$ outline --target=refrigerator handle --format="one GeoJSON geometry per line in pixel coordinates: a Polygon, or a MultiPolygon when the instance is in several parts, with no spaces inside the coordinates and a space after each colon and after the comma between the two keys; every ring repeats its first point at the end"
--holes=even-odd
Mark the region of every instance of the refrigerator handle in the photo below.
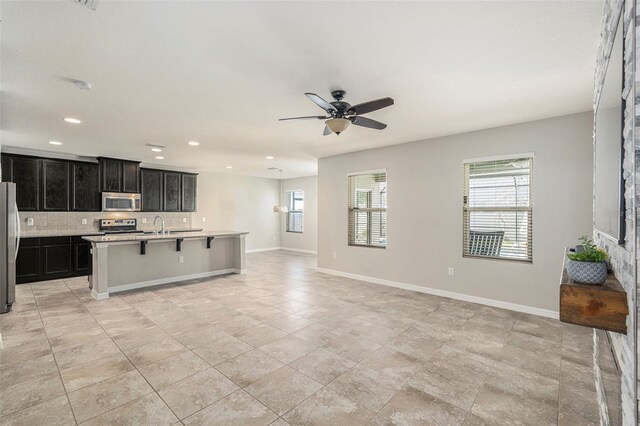
{"type": "Polygon", "coordinates": [[[15,203],[16,219],[16,227],[17,231],[16,238],[16,247],[14,260],[16,260],[17,259],[20,242],[21,234],[21,226],[18,208],[17,206],[17,202],[15,203]]]}

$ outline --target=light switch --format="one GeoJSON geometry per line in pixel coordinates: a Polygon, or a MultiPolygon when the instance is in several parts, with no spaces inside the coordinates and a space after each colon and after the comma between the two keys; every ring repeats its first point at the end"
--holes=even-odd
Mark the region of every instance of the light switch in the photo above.
{"type": "Polygon", "coordinates": [[[186,223],[187,222],[187,218],[185,217],[183,217],[182,220],[183,223],[186,223]]]}
{"type": "Polygon", "coordinates": [[[27,217],[27,226],[32,226],[34,225],[34,221],[33,218],[29,217],[28,219],[27,217]]]}
{"type": "Polygon", "coordinates": [[[448,275],[450,276],[454,276],[455,272],[454,268],[453,267],[449,267],[448,270],[448,275]]]}
{"type": "Polygon", "coordinates": [[[206,222],[206,217],[202,217],[202,221],[203,223],[206,222]]]}

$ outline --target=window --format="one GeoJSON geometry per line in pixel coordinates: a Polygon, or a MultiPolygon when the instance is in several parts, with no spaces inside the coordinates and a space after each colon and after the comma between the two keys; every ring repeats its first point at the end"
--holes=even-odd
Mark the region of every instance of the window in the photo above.
{"type": "Polygon", "coordinates": [[[348,189],[349,193],[348,208],[348,245],[386,248],[387,240],[387,223],[386,219],[387,197],[387,186],[386,171],[377,171],[348,175],[348,189]]]}
{"type": "Polygon", "coordinates": [[[287,215],[287,223],[286,228],[287,232],[303,233],[303,221],[304,199],[304,191],[292,191],[287,193],[289,211],[287,215]]]}
{"type": "Polygon", "coordinates": [[[532,262],[532,211],[531,188],[532,158],[528,156],[518,158],[473,162],[464,162],[463,256],[513,260],[528,262],[532,262]]]}

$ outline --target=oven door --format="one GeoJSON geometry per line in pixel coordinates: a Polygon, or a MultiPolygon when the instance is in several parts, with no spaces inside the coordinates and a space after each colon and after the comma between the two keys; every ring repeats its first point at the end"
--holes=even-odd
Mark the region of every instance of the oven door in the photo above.
{"type": "Polygon", "coordinates": [[[119,211],[128,212],[141,210],[140,194],[112,193],[106,193],[102,193],[102,211],[110,211],[115,212],[119,211]]]}

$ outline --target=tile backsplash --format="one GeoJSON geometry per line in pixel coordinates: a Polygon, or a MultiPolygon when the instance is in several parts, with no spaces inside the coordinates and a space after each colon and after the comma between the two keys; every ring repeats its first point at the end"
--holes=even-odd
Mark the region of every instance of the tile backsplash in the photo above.
{"type": "Polygon", "coordinates": [[[159,214],[165,218],[165,228],[170,229],[183,229],[192,227],[192,213],[180,212],[176,213],[170,212],[153,213],[149,212],[20,212],[22,236],[50,234],[54,235],[60,233],[76,233],[80,234],[99,231],[99,219],[128,218],[137,218],[137,226],[139,230],[151,231],[157,228],[153,225],[155,217],[159,214]],[[33,219],[33,225],[28,225],[29,219],[33,219]],[[86,219],[86,224],[83,224],[83,219],[86,219]]]}

